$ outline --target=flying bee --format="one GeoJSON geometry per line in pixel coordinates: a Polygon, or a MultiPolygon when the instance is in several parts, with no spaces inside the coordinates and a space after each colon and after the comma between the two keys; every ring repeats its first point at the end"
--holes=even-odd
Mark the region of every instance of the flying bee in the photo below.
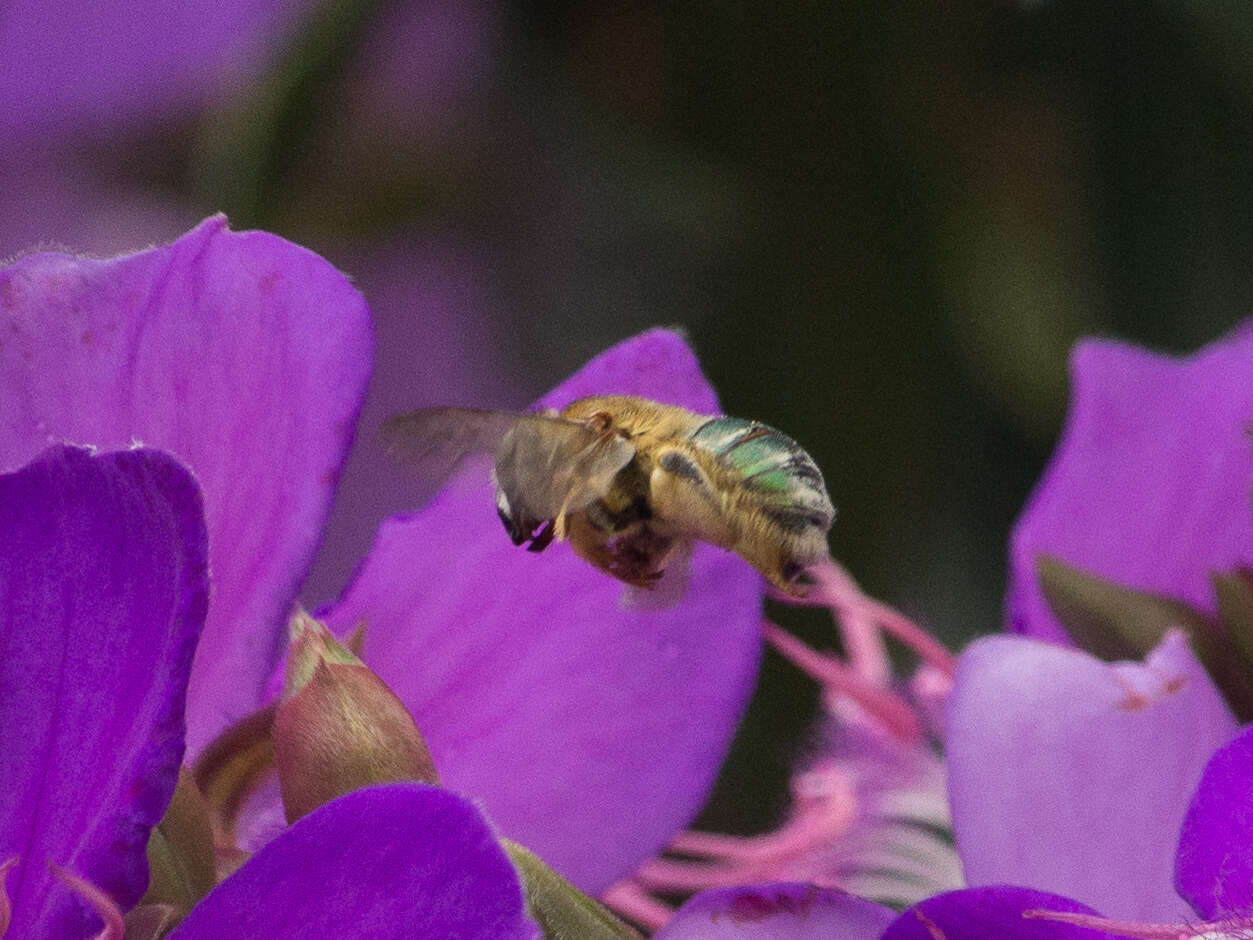
{"type": "Polygon", "coordinates": [[[458,408],[426,408],[393,417],[381,429],[391,454],[430,473],[446,474],[469,453],[493,453],[497,511],[514,544],[539,553],[555,540],[567,540],[578,556],[635,588],[654,589],[670,583],[670,594],[683,591],[691,543],[700,540],[739,554],[779,589],[797,596],[806,592],[800,577],[807,568],[827,557],[827,536],[835,513],[818,467],[802,448],[781,432],[757,422],[725,416],[710,416],[632,396],[595,396],[578,399],[559,411],[526,414],[458,408]]]}

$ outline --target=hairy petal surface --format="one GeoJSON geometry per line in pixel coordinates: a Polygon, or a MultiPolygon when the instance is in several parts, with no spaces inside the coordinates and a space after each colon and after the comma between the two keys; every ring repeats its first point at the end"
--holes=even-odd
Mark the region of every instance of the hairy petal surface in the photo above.
{"type": "MultiPolygon", "coordinates": [[[[701,545],[693,560],[691,584],[684,601],[667,610],[622,609],[622,585],[574,556],[564,543],[537,555],[514,547],[500,526],[486,464],[468,467],[423,511],[386,522],[358,578],[327,620],[341,631],[366,621],[365,660],[410,707],[445,784],[480,801],[504,834],[525,845],[584,890],[596,894],[657,850],[696,813],[716,773],[753,685],[760,653],[761,578],[733,555],[701,545]]],[[[709,413],[717,410],[716,400],[687,345],[674,333],[655,330],[623,343],[594,360],[541,402],[553,408],[590,393],[635,393],[709,413]]]]}
{"type": "Polygon", "coordinates": [[[282,623],[316,544],[369,375],[371,338],[367,308],[345,277],[316,255],[265,232],[232,233],[219,215],[170,245],[110,260],[87,260],[54,253],[31,254],[0,271],[0,468],[19,465],[54,441],[123,447],[136,440],[170,451],[193,470],[204,491],[215,596],[194,666],[188,710],[188,747],[193,753],[228,722],[254,708],[282,644],[282,623]]]}
{"type": "Polygon", "coordinates": [[[703,892],[686,902],[662,930],[655,935],[656,940],[815,940],[832,937],[844,940],[877,940],[896,916],[893,910],[840,891],[798,882],[778,882],[716,889],[703,892]]]}
{"type": "Polygon", "coordinates": [[[1082,927],[1041,919],[1023,918],[1024,911],[1043,910],[1070,913],[1096,914],[1091,908],[1067,898],[1045,892],[1004,885],[997,885],[956,891],[934,896],[904,911],[884,934],[882,940],[1116,940],[1115,935],[1082,927]]]}
{"type": "Polygon", "coordinates": [[[1253,465],[1248,429],[1253,407],[1253,323],[1247,323],[1226,338],[1184,359],[1158,355],[1119,343],[1090,340],[1078,344],[1071,358],[1073,401],[1061,442],[1011,535],[1008,617],[1012,630],[1064,642],[1065,634],[1045,601],[1033,568],[1040,554],[1055,555],[1074,566],[1134,588],[1168,594],[1207,610],[1215,607],[1209,573],[1253,563],[1253,512],[1250,508],[1253,465]]]}
{"type": "Polygon", "coordinates": [[[0,781],[0,858],[21,857],[6,883],[14,905],[9,937],[86,937],[100,929],[97,921],[48,868],[53,862],[99,887],[123,907],[136,903],[147,885],[146,845],[150,828],[159,821],[173,791],[183,751],[183,705],[194,648],[205,618],[208,591],[205,526],[199,490],[187,471],[166,454],[144,449],[92,457],[84,449],[52,448],[22,470],[0,476],[0,781]]]}
{"type": "Polygon", "coordinates": [[[1181,895],[1192,904],[1198,915],[1208,920],[1253,913],[1253,728],[1246,728],[1238,737],[1216,752],[1206,767],[1200,784],[1185,816],[1180,839],[1176,872],[1176,884],[1181,895]]]}
{"type": "Polygon", "coordinates": [[[1067,895],[1118,919],[1176,922],[1192,914],[1172,889],[1176,842],[1186,807],[1211,753],[1234,735],[1236,722],[1180,634],[1171,632],[1142,664],[1105,664],[1084,653],[1024,638],[1003,636],[978,639],[961,657],[948,713],[949,792],[957,848],[970,885],[1009,883],[1067,895]]]}
{"type": "Polygon", "coordinates": [[[409,940],[416,937],[456,937],[462,940],[533,940],[539,933],[526,914],[519,878],[486,822],[468,801],[436,787],[405,783],[366,788],[341,797],[317,809],[277,837],[202,900],[171,936],[172,940],[216,940],[221,937],[262,937],[268,940],[298,940],[315,937],[409,940]]]}

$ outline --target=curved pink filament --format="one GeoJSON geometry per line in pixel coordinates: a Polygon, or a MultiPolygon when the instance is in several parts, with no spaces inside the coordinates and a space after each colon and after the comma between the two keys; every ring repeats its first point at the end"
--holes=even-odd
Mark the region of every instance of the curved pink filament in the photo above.
{"type": "Polygon", "coordinates": [[[1190,924],[1168,924],[1125,921],[1108,919],[1097,915],[1036,909],[1023,911],[1023,918],[1049,920],[1120,935],[1138,940],[1199,940],[1199,938],[1236,936],[1235,931],[1253,929],[1253,917],[1241,917],[1206,923],[1190,924]]]}
{"type": "Polygon", "coordinates": [[[601,899],[603,903],[629,918],[653,931],[661,929],[673,914],[673,909],[668,905],[651,897],[632,877],[616,883],[602,895],[601,899]]]}
{"type": "Polygon", "coordinates": [[[123,940],[125,929],[122,912],[112,898],[97,886],[54,863],[49,862],[49,868],[57,878],[86,900],[100,917],[103,922],[103,929],[91,940],[123,940]]]}
{"type": "Polygon", "coordinates": [[[921,725],[915,710],[899,696],[889,690],[868,682],[854,670],[834,657],[815,651],[800,640],[773,624],[767,622],[762,626],[768,641],[782,654],[832,692],[846,696],[875,718],[893,735],[904,742],[912,743],[921,739],[921,725]]]}
{"type": "Polygon", "coordinates": [[[8,873],[18,864],[20,856],[14,855],[0,863],[0,938],[4,937],[7,932],[11,920],[12,912],[11,898],[9,898],[6,881],[8,873]]]}
{"type": "Polygon", "coordinates": [[[849,574],[830,558],[812,569],[819,587],[813,598],[841,613],[861,613],[873,619],[887,632],[915,651],[921,659],[950,676],[955,675],[956,659],[943,645],[911,620],[892,608],[862,593],[849,574]]]}

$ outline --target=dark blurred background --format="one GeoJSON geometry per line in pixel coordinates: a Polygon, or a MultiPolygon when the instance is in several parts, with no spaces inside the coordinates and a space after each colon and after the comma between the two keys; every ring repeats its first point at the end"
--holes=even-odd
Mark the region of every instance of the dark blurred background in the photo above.
{"type": "MultiPolygon", "coordinates": [[[[411,506],[424,494],[380,459],[373,434],[386,414],[430,402],[522,407],[606,346],[654,324],[684,326],[728,412],[767,421],[801,441],[822,465],[839,512],[831,547],[867,589],[929,626],[952,646],[1000,627],[1006,533],[1052,448],[1067,406],[1067,351],[1077,336],[1102,333],[1182,352],[1215,338],[1253,310],[1253,7],[1240,2],[900,2],[468,4],[447,0],[196,0],[88,5],[74,0],[13,0],[0,8],[0,256],[38,245],[105,254],[174,238],[210,212],[225,210],[235,228],[263,227],[311,247],[354,276],[376,313],[378,348],[375,380],[326,541],[304,591],[311,604],[335,597],[384,516],[411,506]]],[[[770,654],[757,699],[705,821],[712,825],[760,826],[783,805],[783,785],[816,707],[812,687],[770,654]]],[[[812,643],[835,643],[822,619],[779,614],[812,643]]]]}

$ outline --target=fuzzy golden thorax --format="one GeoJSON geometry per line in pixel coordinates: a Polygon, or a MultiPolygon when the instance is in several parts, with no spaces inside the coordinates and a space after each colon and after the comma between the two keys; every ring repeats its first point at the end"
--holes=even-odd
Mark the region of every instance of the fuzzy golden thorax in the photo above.
{"type": "MultiPolygon", "coordinates": [[[[783,591],[795,594],[803,591],[796,581],[799,572],[826,557],[825,527],[807,522],[804,514],[795,512],[789,495],[748,485],[744,473],[723,455],[692,441],[693,435],[713,417],[631,396],[595,396],[574,401],[561,412],[562,416],[615,430],[636,447],[636,457],[622,470],[605,502],[613,513],[619,510],[625,493],[638,494],[642,485],[651,514],[649,520],[633,525],[630,532],[609,533],[593,524],[577,526],[576,548],[583,557],[616,576],[637,584],[648,562],[663,568],[672,543],[705,541],[740,555],[783,591]]],[[[764,426],[761,433],[778,434],[764,426]]]]}

